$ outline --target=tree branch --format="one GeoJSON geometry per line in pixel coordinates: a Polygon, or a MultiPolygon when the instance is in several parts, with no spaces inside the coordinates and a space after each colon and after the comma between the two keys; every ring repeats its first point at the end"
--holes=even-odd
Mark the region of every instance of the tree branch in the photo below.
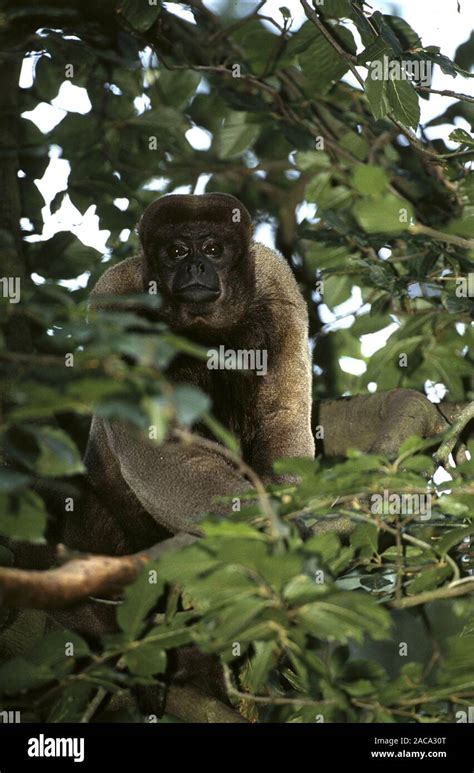
{"type": "Polygon", "coordinates": [[[407,596],[401,599],[389,602],[389,607],[399,609],[412,607],[440,600],[462,596],[474,592],[474,578],[466,578],[466,582],[461,584],[459,581],[449,586],[411,596],[407,596]]]}
{"type": "Polygon", "coordinates": [[[462,93],[458,93],[450,90],[439,90],[421,86],[415,88],[417,91],[425,93],[431,93],[449,97],[455,98],[461,101],[465,101],[467,102],[474,103],[474,97],[462,93]]]}
{"type": "Polygon", "coordinates": [[[471,402],[461,413],[457,419],[454,422],[447,435],[434,456],[436,462],[443,465],[446,465],[450,454],[453,450],[463,430],[474,417],[474,402],[471,402]]]}
{"type": "MultiPolygon", "coordinates": [[[[135,580],[143,566],[150,561],[158,559],[169,550],[176,550],[191,544],[196,540],[196,536],[182,533],[135,554],[117,557],[102,555],[89,555],[70,559],[63,566],[44,571],[0,567],[0,603],[5,607],[51,608],[62,607],[78,602],[88,596],[115,593],[135,580]]],[[[58,553],[62,551],[62,546],[58,546],[58,553]]]]}
{"type": "Polygon", "coordinates": [[[410,225],[408,231],[414,235],[425,235],[446,243],[455,245],[465,249],[474,249],[474,239],[468,239],[455,235],[445,233],[421,224],[410,225]]]}

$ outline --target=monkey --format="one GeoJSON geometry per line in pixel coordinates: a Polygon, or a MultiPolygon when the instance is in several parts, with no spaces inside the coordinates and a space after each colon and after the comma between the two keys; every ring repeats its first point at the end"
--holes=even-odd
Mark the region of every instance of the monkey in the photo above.
{"type": "MultiPolygon", "coordinates": [[[[168,194],[149,204],[137,226],[141,253],[107,269],[91,293],[91,306],[97,310],[111,309],[117,296],[135,295],[157,288],[162,304],[153,314],[157,322],[214,352],[220,350],[264,352],[267,359],[267,374],[249,370],[212,369],[204,362],[184,353],[177,356],[166,373],[172,383],[196,385],[211,397],[214,416],[239,439],[244,461],[267,483],[276,480],[272,464],[281,457],[314,457],[315,448],[311,427],[311,364],[309,348],[307,307],[289,265],[279,253],[253,240],[252,218],[242,203],[230,194],[208,193],[201,195],[168,194]]],[[[198,519],[211,510],[215,496],[236,494],[249,486],[231,462],[220,453],[196,445],[186,446],[171,437],[161,444],[135,437],[125,423],[114,423],[94,415],[85,457],[86,472],[98,499],[108,503],[108,514],[99,514],[97,506],[83,508],[82,517],[68,517],[64,538],[67,547],[118,554],[135,552],[163,538],[185,533],[199,535],[198,519]]]]}
{"type": "MultiPolygon", "coordinates": [[[[278,480],[273,470],[274,461],[283,457],[314,457],[315,449],[311,425],[311,366],[306,305],[288,263],[279,253],[253,240],[252,219],[243,204],[230,194],[208,193],[201,195],[168,194],[148,205],[138,225],[140,253],[107,269],[91,292],[91,308],[100,311],[113,310],[118,296],[130,296],[157,289],[162,302],[156,311],[136,309],[189,340],[207,347],[209,353],[220,350],[263,352],[266,356],[267,371],[215,369],[188,354],[178,354],[166,372],[171,383],[195,385],[211,397],[213,414],[239,441],[243,460],[255,470],[265,484],[278,480]]],[[[112,422],[94,415],[84,460],[91,494],[82,505],[79,514],[67,514],[63,540],[69,549],[118,555],[136,552],[160,541],[169,548],[200,535],[199,520],[209,511],[229,516],[229,505],[213,505],[215,496],[236,495],[250,486],[230,460],[216,450],[194,444],[186,445],[171,437],[159,444],[136,436],[124,422],[112,422]]],[[[112,607],[87,602],[54,612],[55,621],[93,640],[116,629],[112,607]]],[[[175,675],[199,686],[206,682],[218,698],[224,699],[223,676],[214,656],[178,651],[175,655],[175,675]]],[[[141,695],[140,704],[146,710],[159,700],[152,688],[141,695]]],[[[197,431],[206,436],[206,429],[198,426],[197,431]]]]}

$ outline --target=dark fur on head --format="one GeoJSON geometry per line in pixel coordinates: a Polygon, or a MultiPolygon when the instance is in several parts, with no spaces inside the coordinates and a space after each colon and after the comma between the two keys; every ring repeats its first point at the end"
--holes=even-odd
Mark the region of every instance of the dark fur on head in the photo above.
{"type": "Polygon", "coordinates": [[[182,230],[190,222],[229,227],[229,234],[233,233],[238,247],[242,248],[243,244],[249,245],[252,235],[252,223],[250,215],[244,205],[235,197],[229,194],[215,192],[199,195],[177,194],[168,194],[153,202],[146,209],[138,225],[138,233],[143,251],[147,253],[153,252],[153,246],[158,232],[166,238],[175,236],[177,226],[182,230]],[[237,209],[240,213],[240,222],[233,221],[233,215],[237,209]]]}
{"type": "Polygon", "coordinates": [[[201,195],[168,194],[150,204],[143,214],[138,227],[138,234],[141,242],[144,285],[146,291],[150,286],[150,282],[156,282],[163,301],[159,315],[176,330],[191,330],[231,327],[244,317],[255,292],[255,263],[250,248],[252,233],[252,222],[246,207],[232,195],[221,193],[209,193],[201,195]],[[208,235],[224,244],[224,253],[217,266],[222,292],[218,300],[212,304],[180,303],[172,294],[172,282],[176,264],[167,257],[166,249],[169,244],[177,239],[188,239],[198,241],[208,235]]]}

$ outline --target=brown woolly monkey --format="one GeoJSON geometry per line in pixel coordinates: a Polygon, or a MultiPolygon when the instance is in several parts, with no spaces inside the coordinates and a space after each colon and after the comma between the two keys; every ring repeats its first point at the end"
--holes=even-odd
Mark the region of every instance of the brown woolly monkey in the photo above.
{"type": "MultiPolygon", "coordinates": [[[[114,298],[158,289],[162,302],[155,319],[166,323],[172,330],[211,349],[260,352],[267,371],[210,369],[207,363],[187,355],[178,355],[167,373],[172,382],[195,385],[211,396],[214,415],[239,439],[244,459],[268,482],[273,479],[273,462],[284,456],[314,456],[314,442],[311,430],[311,366],[309,350],[307,309],[288,264],[277,252],[252,241],[252,223],[246,208],[232,195],[213,193],[201,195],[167,195],[152,203],[142,216],[138,230],[142,253],[107,269],[92,292],[94,308],[112,308],[114,298]]],[[[92,424],[85,462],[97,499],[84,507],[81,517],[70,516],[63,539],[68,546],[94,552],[129,553],[150,545],[160,538],[182,532],[200,533],[196,524],[202,514],[211,510],[213,497],[239,492],[248,485],[226,457],[197,445],[187,446],[172,438],[159,445],[133,435],[126,424],[112,423],[95,415],[92,424]],[[106,512],[96,505],[101,499],[106,506],[106,512]]]]}

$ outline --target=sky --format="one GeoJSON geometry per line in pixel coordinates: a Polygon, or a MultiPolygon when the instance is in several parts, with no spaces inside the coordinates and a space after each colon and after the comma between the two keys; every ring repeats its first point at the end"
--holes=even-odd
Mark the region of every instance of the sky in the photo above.
{"type": "MultiPolygon", "coordinates": [[[[457,47],[467,39],[474,26],[474,0],[459,0],[460,13],[457,0],[399,0],[395,3],[384,0],[370,0],[373,10],[401,15],[421,36],[423,45],[439,45],[443,54],[453,57],[457,47]]],[[[46,202],[43,210],[44,228],[41,237],[26,237],[32,240],[50,238],[56,231],[71,230],[85,244],[95,248],[104,255],[108,253],[106,244],[110,232],[99,229],[99,221],[93,204],[83,215],[75,208],[67,197],[58,211],[51,216],[49,205],[56,193],[66,188],[69,166],[67,160],[60,158],[60,148],[52,147],[50,163],[42,179],[35,181],[46,202]]],[[[52,104],[42,103],[24,116],[34,122],[44,132],[49,131],[64,118],[68,111],[85,114],[90,111],[91,105],[85,89],[74,86],[71,82],[65,80],[52,104]]],[[[355,287],[352,298],[336,308],[334,313],[322,306],[323,321],[333,326],[350,326],[353,321],[352,313],[361,307],[361,298],[359,289],[355,287]],[[344,317],[344,321],[336,322],[339,317],[344,317]]],[[[306,19],[299,0],[269,0],[259,12],[283,22],[279,9],[283,4],[290,10],[293,20],[292,29],[297,30],[306,19]]],[[[435,67],[432,87],[436,89],[448,89],[474,95],[474,79],[450,78],[435,67]]],[[[444,111],[455,100],[432,94],[429,102],[421,100],[421,122],[424,123],[444,111]]],[[[392,325],[374,336],[364,337],[362,351],[365,356],[369,356],[384,344],[397,325],[392,325]]],[[[207,148],[209,141],[209,135],[196,127],[187,133],[187,139],[196,150],[207,148]]],[[[365,371],[365,363],[342,357],[341,364],[343,370],[358,375],[365,371]]],[[[257,231],[257,239],[273,247],[273,232],[270,224],[263,224],[257,231]]],[[[26,87],[32,83],[32,58],[26,58],[19,84],[26,87]]],[[[428,138],[444,137],[445,141],[452,128],[445,125],[427,129],[428,138]]],[[[237,0],[238,14],[246,15],[256,6],[256,0],[237,0]]],[[[168,9],[192,19],[183,4],[165,3],[168,9]]],[[[65,281],[64,285],[72,287],[87,284],[87,274],[75,280],[65,281]]],[[[207,6],[217,13],[222,6],[220,0],[205,0],[207,6]]],[[[120,209],[126,209],[129,201],[122,199],[115,202],[120,209]]],[[[141,112],[145,107],[143,100],[137,99],[136,106],[141,112]]],[[[357,86],[354,76],[350,73],[345,79],[357,86]]],[[[309,212],[302,207],[298,217],[304,217],[309,212]]],[[[130,231],[125,230],[120,237],[125,241],[130,231]]],[[[461,128],[470,129],[466,122],[459,122],[461,128]]],[[[449,143],[450,148],[455,149],[457,145],[449,143]]],[[[36,276],[36,281],[42,282],[41,278],[36,276]]],[[[206,180],[202,177],[201,188],[206,180]]],[[[366,73],[361,67],[361,75],[366,73]]]]}

